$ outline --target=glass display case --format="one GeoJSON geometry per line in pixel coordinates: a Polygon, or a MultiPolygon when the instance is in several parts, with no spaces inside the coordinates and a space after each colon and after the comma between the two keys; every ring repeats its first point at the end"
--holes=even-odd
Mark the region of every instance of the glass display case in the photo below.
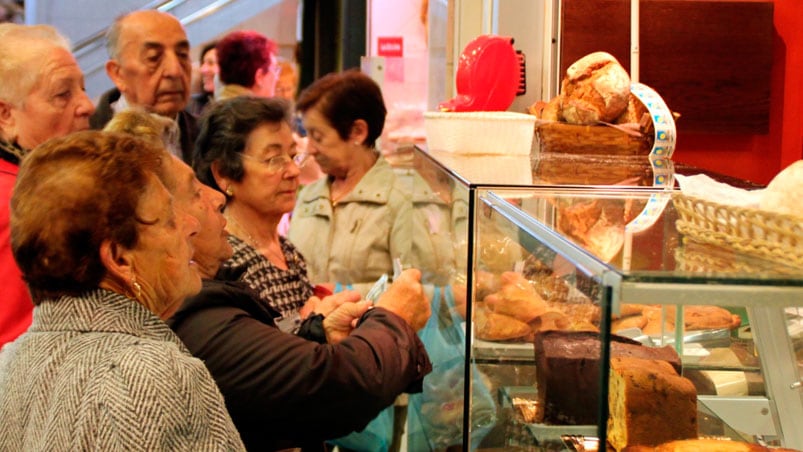
{"type": "Polygon", "coordinates": [[[550,163],[548,158],[514,161],[503,156],[486,159],[430,153],[416,147],[406,158],[405,172],[412,178],[417,231],[412,246],[433,299],[433,318],[421,334],[433,357],[434,371],[425,381],[423,393],[410,398],[409,450],[439,450],[457,446],[465,450],[588,450],[601,444],[611,450],[645,435],[629,424],[635,405],[654,412],[639,419],[652,438],[712,437],[803,449],[803,389],[803,269],[741,255],[730,250],[695,242],[677,232],[672,174],[702,172],[682,165],[635,160],[624,162],[578,161],[550,163]],[[668,389],[639,406],[642,395],[632,389],[634,361],[640,376],[642,361],[669,363],[647,375],[667,382],[668,389]],[[679,426],[688,412],[692,420],[679,426]]]}

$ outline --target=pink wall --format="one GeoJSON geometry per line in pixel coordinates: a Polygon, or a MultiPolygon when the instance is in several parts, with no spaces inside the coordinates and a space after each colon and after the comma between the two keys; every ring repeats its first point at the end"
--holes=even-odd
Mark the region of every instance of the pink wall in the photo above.
{"type": "Polygon", "coordinates": [[[728,175],[760,183],[766,183],[783,168],[803,157],[803,0],[774,0],[774,18],[775,30],[771,89],[770,130],[768,135],[682,135],[678,137],[678,144],[673,160],[728,175]]]}

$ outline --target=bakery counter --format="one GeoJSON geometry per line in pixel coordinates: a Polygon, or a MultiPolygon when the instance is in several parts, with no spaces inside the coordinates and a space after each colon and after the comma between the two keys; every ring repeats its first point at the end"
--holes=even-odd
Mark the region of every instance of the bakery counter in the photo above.
{"type": "MultiPolygon", "coordinates": [[[[697,174],[696,169],[672,163],[633,159],[619,162],[597,157],[570,159],[548,156],[518,161],[490,156],[477,157],[447,156],[416,149],[404,161],[412,176],[415,214],[422,225],[413,245],[421,262],[436,255],[438,263],[424,271],[424,284],[450,287],[437,310],[441,327],[461,323],[466,381],[449,374],[449,394],[462,387],[462,416],[449,412],[450,423],[462,423],[462,440],[449,443],[467,450],[528,449],[584,428],[606,444],[611,434],[615,448],[643,440],[645,428],[656,441],[713,435],[702,428],[719,418],[738,433],[728,437],[803,449],[803,435],[795,422],[803,417],[803,394],[796,386],[803,372],[803,271],[781,262],[765,261],[692,241],[677,231],[678,214],[673,204],[674,174],[697,174]],[[499,395],[511,387],[541,403],[537,421],[523,423],[513,416],[512,402],[499,395]],[[627,420],[642,400],[658,401],[643,410],[653,415],[635,423],[627,420]],[[661,381],[661,396],[652,396],[630,381],[661,381]],[[685,423],[667,423],[665,419],[688,419],[685,423]],[[448,265],[441,257],[450,253],[454,260],[448,265]]],[[[423,397],[446,392],[432,377],[423,397]]],[[[711,175],[730,184],[753,188],[751,184],[711,175]]],[[[435,410],[432,431],[445,412],[435,410]]],[[[572,449],[561,438],[554,447],[572,449]]]]}
{"type": "MultiPolygon", "coordinates": [[[[634,434],[630,426],[611,426],[628,417],[633,390],[626,382],[658,378],[674,396],[666,400],[707,397],[718,416],[740,412],[754,423],[736,419],[742,435],[753,440],[800,448],[800,434],[793,421],[803,408],[797,384],[800,380],[803,343],[803,270],[778,262],[769,262],[691,241],[677,231],[672,191],[647,188],[551,187],[478,189],[481,216],[477,219],[473,329],[475,340],[471,347],[475,359],[487,359],[488,349],[497,351],[500,358],[513,353],[501,346],[489,347],[484,342],[534,342],[535,387],[547,393],[539,401],[545,405],[544,425],[565,425],[568,432],[577,424],[598,426],[600,438],[618,437],[617,448],[632,441],[618,429],[634,434]],[[669,348],[679,361],[674,372],[642,361],[674,363],[674,359],[657,351],[669,348]],[[556,330],[566,333],[559,342],[539,348],[539,339],[556,330]],[[504,338],[516,323],[529,326],[518,339],[504,338]],[[617,343],[625,338],[634,351],[624,349],[617,343]],[[627,361],[634,355],[641,360],[636,364],[627,361]],[[501,243],[509,249],[500,255],[501,243]]],[[[679,407],[667,412],[655,406],[658,418],[679,418],[689,411],[679,407]]],[[[664,439],[691,437],[691,428],[678,428],[664,439]]],[[[641,419],[641,423],[657,422],[655,429],[662,430],[659,420],[641,419]]]]}

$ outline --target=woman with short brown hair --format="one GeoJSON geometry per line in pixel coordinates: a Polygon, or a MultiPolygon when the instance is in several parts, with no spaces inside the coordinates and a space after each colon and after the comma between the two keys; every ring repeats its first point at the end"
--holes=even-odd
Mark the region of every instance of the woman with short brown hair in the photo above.
{"type": "Polygon", "coordinates": [[[144,450],[239,450],[243,447],[215,384],[203,363],[192,356],[162,320],[171,316],[185,298],[200,291],[200,280],[192,255],[191,237],[198,232],[199,222],[188,213],[174,207],[171,195],[160,180],[171,167],[169,154],[163,148],[128,135],[94,131],[78,133],[44,143],[26,156],[21,166],[11,203],[11,239],[13,254],[29,286],[35,304],[33,322],[28,331],[0,351],[0,450],[119,450],[133,447],[144,450]]]}

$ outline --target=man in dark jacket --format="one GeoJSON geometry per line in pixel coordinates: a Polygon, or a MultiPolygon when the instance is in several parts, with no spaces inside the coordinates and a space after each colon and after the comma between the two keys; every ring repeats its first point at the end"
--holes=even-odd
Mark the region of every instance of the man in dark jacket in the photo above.
{"type": "Polygon", "coordinates": [[[421,392],[423,377],[431,371],[431,362],[416,332],[425,325],[430,313],[429,302],[424,294],[418,270],[405,270],[372,307],[368,301],[355,302],[360,296],[355,292],[342,292],[321,301],[296,336],[279,330],[272,319],[279,314],[271,311],[248,286],[236,281],[237,275],[216,274],[221,263],[231,256],[232,250],[224,232],[225,220],[221,212],[225,199],[223,194],[200,183],[186,165],[175,160],[172,175],[177,180],[165,183],[173,194],[177,208],[184,209],[199,220],[201,230],[193,237],[194,261],[205,283],[201,293],[185,302],[169,323],[193,355],[203,360],[224,395],[227,408],[248,450],[270,451],[293,447],[322,450],[324,441],[362,429],[402,392],[421,392]]]}
{"type": "Polygon", "coordinates": [[[174,120],[176,124],[175,140],[168,145],[174,153],[190,164],[197,130],[196,118],[185,110],[190,98],[191,63],[190,46],[184,28],[174,16],[155,10],[140,10],[118,17],[109,29],[107,36],[107,47],[110,58],[106,65],[106,72],[117,87],[102,95],[90,123],[92,128],[101,129],[111,118],[115,112],[131,107],[143,108],[174,120]]]}

